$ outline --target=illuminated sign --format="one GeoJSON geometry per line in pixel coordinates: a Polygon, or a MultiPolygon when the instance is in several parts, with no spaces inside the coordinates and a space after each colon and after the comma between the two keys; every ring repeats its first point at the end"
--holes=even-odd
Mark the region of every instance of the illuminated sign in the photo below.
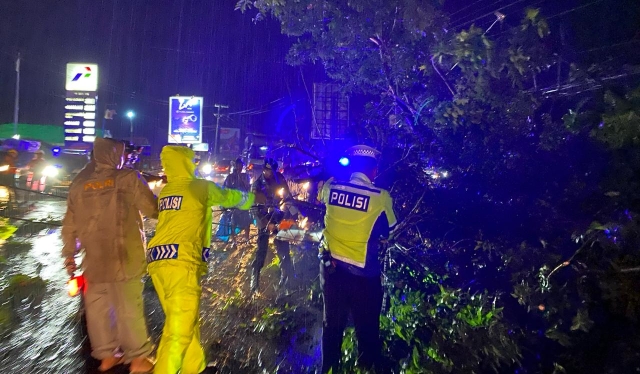
{"type": "Polygon", "coordinates": [[[193,144],[192,146],[192,150],[196,152],[208,152],[209,150],[209,144],[207,143],[199,143],[197,144],[193,144]]]}
{"type": "Polygon", "coordinates": [[[66,82],[65,87],[67,91],[78,91],[95,92],[98,88],[98,64],[78,63],[68,63],[66,73],[66,82]]]}
{"type": "Polygon", "coordinates": [[[96,135],[96,92],[71,91],[67,91],[65,102],[65,115],[64,124],[65,144],[68,145],[82,143],[93,143],[95,139],[96,135]]]}
{"type": "Polygon", "coordinates": [[[203,97],[169,97],[169,118],[168,143],[202,143],[202,121],[203,97]]]}
{"type": "Polygon", "coordinates": [[[66,67],[66,78],[65,82],[66,94],[64,109],[64,129],[65,143],[67,146],[78,145],[89,145],[94,142],[96,135],[96,121],[98,78],[98,65],[90,63],[68,63],[66,67]]]}

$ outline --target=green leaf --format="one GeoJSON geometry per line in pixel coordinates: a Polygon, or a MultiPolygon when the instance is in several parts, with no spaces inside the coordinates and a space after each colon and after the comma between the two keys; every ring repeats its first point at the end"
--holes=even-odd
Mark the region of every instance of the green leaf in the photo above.
{"type": "Polygon", "coordinates": [[[531,21],[535,21],[538,16],[540,12],[540,9],[538,8],[528,8],[526,11],[526,18],[531,21]]]}
{"type": "Polygon", "coordinates": [[[594,323],[589,317],[587,309],[580,309],[577,314],[572,321],[571,331],[580,330],[584,332],[589,332],[594,323]]]}
{"type": "Polygon", "coordinates": [[[401,329],[400,326],[396,325],[394,328],[394,333],[398,336],[403,340],[407,342],[408,342],[408,340],[404,334],[403,334],[401,329]]]}
{"type": "Polygon", "coordinates": [[[554,370],[552,374],[566,374],[566,369],[565,371],[564,367],[557,363],[554,363],[554,370]]]}
{"type": "Polygon", "coordinates": [[[414,345],[412,353],[412,360],[414,367],[420,367],[420,354],[418,350],[417,346],[414,345]]]}
{"type": "Polygon", "coordinates": [[[599,222],[597,221],[593,221],[590,226],[589,228],[592,230],[597,230],[602,231],[608,229],[608,227],[603,225],[599,222]]]}
{"type": "Polygon", "coordinates": [[[555,328],[550,328],[545,332],[545,336],[548,338],[558,342],[561,346],[568,347],[572,345],[571,338],[566,334],[560,331],[555,328]]]}

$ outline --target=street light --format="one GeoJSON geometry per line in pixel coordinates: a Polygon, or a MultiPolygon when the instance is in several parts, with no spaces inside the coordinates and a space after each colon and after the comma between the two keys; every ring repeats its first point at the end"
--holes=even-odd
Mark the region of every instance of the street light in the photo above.
{"type": "Polygon", "coordinates": [[[133,144],[133,123],[132,121],[135,116],[135,113],[132,111],[128,111],[126,114],[130,121],[130,144],[133,144]]]}

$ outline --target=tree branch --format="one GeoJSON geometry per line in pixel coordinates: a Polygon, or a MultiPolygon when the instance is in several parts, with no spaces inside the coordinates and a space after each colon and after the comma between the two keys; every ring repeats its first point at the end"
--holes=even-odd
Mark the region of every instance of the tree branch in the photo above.
{"type": "Polygon", "coordinates": [[[448,82],[445,78],[441,73],[435,64],[435,56],[432,56],[431,61],[432,65],[434,69],[441,78],[449,90],[453,97],[454,95],[455,97],[455,93],[454,91],[451,87],[448,82]]]}
{"type": "Polygon", "coordinates": [[[619,272],[621,273],[625,273],[640,272],[640,267],[632,267],[634,268],[630,268],[620,269],[619,272]]]}

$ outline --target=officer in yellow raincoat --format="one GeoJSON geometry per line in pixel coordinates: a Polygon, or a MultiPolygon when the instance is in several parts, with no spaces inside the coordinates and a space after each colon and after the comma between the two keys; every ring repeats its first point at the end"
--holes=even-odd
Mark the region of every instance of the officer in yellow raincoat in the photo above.
{"type": "Polygon", "coordinates": [[[200,343],[199,320],[199,305],[201,293],[200,279],[206,273],[212,233],[212,206],[233,207],[246,210],[253,206],[255,194],[231,189],[222,189],[212,182],[195,178],[194,152],[185,146],[165,146],[161,153],[161,161],[167,177],[167,183],[158,197],[159,218],[155,236],[149,243],[147,251],[148,270],[166,316],[163,332],[157,353],[155,374],[193,374],[203,372],[206,367],[205,354],[200,343]]]}
{"type": "Polygon", "coordinates": [[[380,366],[381,348],[379,328],[383,294],[381,280],[381,266],[378,260],[381,248],[380,237],[389,237],[397,222],[393,209],[393,201],[388,191],[376,186],[372,182],[377,174],[377,158],[380,152],[373,148],[365,145],[357,145],[346,150],[352,172],[350,179],[346,181],[338,181],[331,179],[325,183],[319,196],[320,200],[326,205],[325,225],[321,247],[320,282],[323,290],[324,308],[324,320],[322,342],[322,373],[338,373],[343,334],[350,313],[353,318],[358,344],[358,364],[368,371],[380,366]]]}

